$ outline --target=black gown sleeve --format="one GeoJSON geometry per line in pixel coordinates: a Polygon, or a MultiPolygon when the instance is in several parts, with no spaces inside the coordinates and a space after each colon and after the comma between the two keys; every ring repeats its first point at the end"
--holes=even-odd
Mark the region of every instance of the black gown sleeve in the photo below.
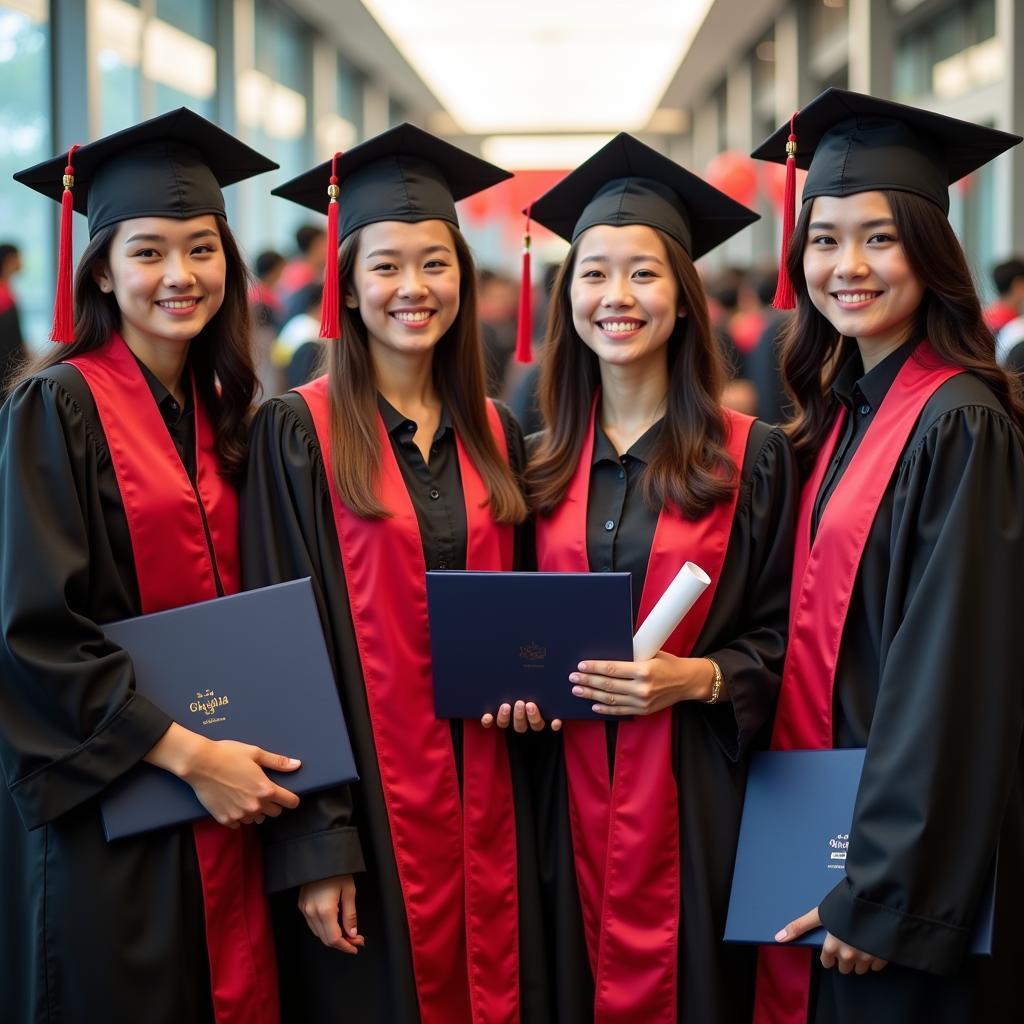
{"type": "MultiPolygon", "coordinates": [[[[110,453],[80,406],[53,378],[34,378],[19,386],[0,410],[0,539],[3,571],[0,581],[0,757],[9,790],[27,829],[39,828],[91,798],[143,758],[170,726],[171,718],[135,691],[132,662],[124,651],[106,639],[88,611],[97,604],[96,595],[114,587],[103,568],[112,564],[104,522],[105,507],[97,483],[97,469],[110,453]]],[[[130,601],[126,598],[120,611],[131,615],[130,601]]]]}
{"type": "Polygon", "coordinates": [[[1024,455],[1020,436],[1003,412],[978,404],[942,414],[900,465],[896,482],[889,574],[884,605],[900,618],[882,660],[863,773],[857,797],[845,879],[821,902],[820,915],[828,930],[851,945],[907,967],[946,974],[958,968],[990,869],[1015,772],[1024,724],[1024,688],[1021,684],[1024,638],[1019,619],[1024,602],[1024,455]]]}
{"type": "MultiPolygon", "coordinates": [[[[251,429],[249,462],[241,502],[242,581],[246,590],[310,576],[336,674],[339,670],[339,658],[324,596],[326,575],[340,559],[322,456],[318,446],[287,403],[302,401],[295,395],[283,400],[270,400],[257,413],[251,429]]],[[[265,844],[267,889],[273,893],[327,877],[364,871],[364,861],[358,832],[353,820],[351,788],[343,786],[302,797],[299,807],[261,825],[265,844]]]]}
{"type": "MultiPolygon", "coordinates": [[[[728,758],[740,761],[754,738],[763,732],[773,715],[781,678],[788,624],[789,595],[798,489],[798,474],[792,448],[781,430],[755,423],[752,443],[762,437],[749,475],[741,491],[720,587],[729,593],[729,606],[737,608],[725,645],[700,650],[702,655],[717,660],[728,688],[729,702],[707,707],[707,718],[728,758]],[[729,577],[745,565],[745,577],[741,580],[729,577]]],[[[724,594],[716,594],[716,605],[724,594]]]]}

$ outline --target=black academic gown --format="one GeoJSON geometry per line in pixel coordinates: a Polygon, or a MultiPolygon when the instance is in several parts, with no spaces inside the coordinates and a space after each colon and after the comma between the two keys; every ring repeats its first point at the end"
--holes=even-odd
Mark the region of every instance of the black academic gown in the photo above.
{"type": "MultiPolygon", "coordinates": [[[[747,770],[745,754],[753,746],[766,745],[783,663],[796,504],[797,474],[790,446],[780,431],[755,422],[748,441],[739,499],[718,588],[692,656],[712,656],[721,666],[731,700],[714,706],[686,701],[673,707],[673,768],[678,786],[682,892],[678,974],[679,1024],[748,1024],[751,1017],[756,959],[754,948],[722,943],[747,770]]],[[[543,935],[547,956],[555,966],[554,1017],[562,1024],[584,1024],[593,1020],[593,981],[586,949],[572,850],[565,765],[557,734],[523,738],[551,755],[533,758],[542,875],[547,913],[543,935]]],[[[638,483],[661,426],[657,424],[620,459],[597,426],[588,503],[588,560],[592,571],[631,571],[635,614],[638,609],[658,515],[644,504],[638,483]]],[[[614,759],[614,724],[609,725],[609,757],[614,759]]]]}
{"type": "MultiPolygon", "coordinates": [[[[868,747],[847,863],[847,878],[821,903],[821,919],[832,932],[852,945],[891,961],[884,970],[861,977],[816,968],[811,1018],[815,1023],[972,1024],[1019,1020],[1020,913],[1024,906],[1020,869],[1024,861],[1024,636],[1019,617],[1024,604],[1024,449],[1021,437],[984,382],[966,373],[943,384],[929,400],[911,434],[867,538],[847,619],[834,688],[834,740],[837,747],[868,747]],[[961,953],[998,843],[999,857],[993,958],[965,957],[961,953]]],[[[913,346],[910,342],[864,376],[858,354],[841,370],[834,391],[851,410],[837,468],[824,480],[815,511],[816,522],[867,426],[913,346]]]]}
{"type": "MultiPolygon", "coordinates": [[[[312,577],[360,777],[358,784],[305,799],[292,818],[270,827],[316,836],[319,847],[297,870],[268,863],[269,884],[281,891],[274,909],[280,968],[284,1024],[304,1024],[316,1020],[386,1021],[390,1024],[417,1024],[419,1014],[403,895],[399,883],[325,469],[308,408],[294,392],[264,404],[253,422],[248,473],[243,492],[242,517],[243,580],[249,588],[307,576],[312,577]],[[355,957],[324,946],[309,930],[297,907],[297,886],[307,881],[354,872],[359,930],[366,938],[366,946],[355,957]]],[[[464,569],[467,527],[452,429],[444,419],[435,437],[429,465],[424,463],[411,439],[416,427],[382,401],[381,412],[417,514],[428,569],[464,569]]],[[[539,929],[537,881],[531,870],[536,860],[527,853],[519,873],[521,1007],[523,1024],[554,1021],[546,1012],[547,967],[533,938],[539,929]]],[[[516,802],[517,849],[521,855],[533,849],[533,820],[518,803],[527,793],[520,745],[510,741],[511,765],[516,802]]],[[[518,471],[523,465],[523,440],[517,424],[501,406],[512,469],[518,471]]],[[[461,759],[461,723],[451,724],[457,766],[461,759]]],[[[396,629],[401,628],[401,611],[396,609],[396,629]]]]}
{"type": "MultiPolygon", "coordinates": [[[[139,615],[141,610],[128,529],[107,446],[90,391],[76,369],[60,364],[19,386],[0,411],[0,752],[6,785],[0,788],[0,1019],[6,1024],[190,1024],[212,1020],[200,881],[191,828],[168,829],[108,845],[103,836],[97,800],[106,786],[139,761],[167,729],[171,718],[136,693],[129,656],[105,641],[97,624],[139,615]]],[[[179,410],[154,377],[146,376],[180,454],[195,452],[191,410],[179,410]]]]}

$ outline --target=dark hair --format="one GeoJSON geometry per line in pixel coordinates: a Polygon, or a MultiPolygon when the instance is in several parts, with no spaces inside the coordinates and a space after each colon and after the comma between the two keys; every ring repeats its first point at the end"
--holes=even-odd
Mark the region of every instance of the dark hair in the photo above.
{"type": "Polygon", "coordinates": [[[274,250],[267,250],[258,254],[254,263],[254,271],[257,278],[262,279],[285,263],[284,257],[278,252],[274,250]]]}
{"type": "Polygon", "coordinates": [[[299,227],[295,232],[295,236],[296,245],[300,253],[304,255],[307,254],[317,240],[326,237],[326,231],[321,227],[314,225],[306,224],[299,227]]]}
{"type": "MultiPolygon", "coordinates": [[[[931,201],[904,191],[884,190],[908,264],[925,289],[916,317],[915,334],[928,339],[942,361],[964,368],[984,381],[1018,427],[1024,428],[1024,410],[1017,380],[996,363],[994,337],[983,321],[981,307],[961,245],[943,211],[931,201]]],[[[803,259],[813,202],[805,202],[797,221],[787,257],[787,265],[796,295],[796,313],[784,333],[780,363],[787,390],[797,406],[795,416],[786,426],[803,473],[808,474],[835,418],[836,402],[830,388],[842,364],[856,349],[856,339],[840,335],[810,301],[803,270],[803,259]]]]}
{"type": "Polygon", "coordinates": [[[1024,261],[1014,258],[997,264],[992,270],[992,279],[998,294],[1005,295],[1010,291],[1015,281],[1019,278],[1024,278],[1024,261]]]}
{"type": "Polygon", "coordinates": [[[5,262],[12,256],[19,255],[20,251],[19,247],[12,243],[0,243],[0,272],[2,272],[5,262]]]}
{"type": "MultiPolygon", "coordinates": [[[[218,216],[217,221],[226,262],[225,295],[221,307],[190,344],[188,358],[198,397],[211,419],[222,475],[237,481],[246,461],[247,419],[257,388],[250,347],[250,317],[247,299],[249,278],[245,263],[226,221],[218,216]]],[[[50,345],[45,352],[19,369],[12,386],[56,364],[101,347],[113,333],[121,331],[121,315],[114,295],[102,292],[94,278],[94,270],[107,263],[110,244],[119,224],[100,229],[85,249],[76,272],[74,290],[75,316],[74,343],[50,345]]]]}
{"type": "MultiPolygon", "coordinates": [[[[667,343],[669,381],[664,422],[657,448],[643,475],[641,486],[645,501],[652,507],[670,503],[684,516],[695,520],[708,512],[714,505],[728,498],[737,484],[737,468],[725,449],[726,421],[718,400],[726,379],[720,348],[711,330],[704,291],[692,261],[679,243],[658,230],[688,315],[679,319],[667,343]]],[[[594,397],[601,381],[598,356],[582,342],[573,325],[570,289],[579,247],[578,241],[570,250],[560,270],[549,308],[543,359],[540,370],[538,400],[546,430],[526,470],[527,489],[532,506],[543,514],[549,514],[563,501],[582,453],[594,397]]]]}
{"type": "MultiPolygon", "coordinates": [[[[460,273],[459,293],[460,305],[456,319],[434,348],[432,369],[434,385],[451,418],[457,434],[486,486],[492,518],[499,523],[519,523],[526,517],[526,504],[512,470],[502,457],[490,427],[485,398],[485,381],[476,305],[476,277],[471,253],[461,233],[449,224],[460,273]]],[[[366,328],[358,311],[341,302],[341,341],[327,344],[327,369],[329,380],[332,466],[328,467],[341,498],[352,511],[365,518],[383,518],[391,515],[376,493],[382,454],[378,432],[377,388],[366,328]]],[[[344,239],[339,254],[339,280],[350,290],[361,231],[357,230],[344,239]]]]}

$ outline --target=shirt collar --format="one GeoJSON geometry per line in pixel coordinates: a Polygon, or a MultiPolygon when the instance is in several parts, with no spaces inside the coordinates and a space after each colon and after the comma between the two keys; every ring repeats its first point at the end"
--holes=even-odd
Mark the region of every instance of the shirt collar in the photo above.
{"type": "MultiPolygon", "coordinates": [[[[629,457],[645,465],[649,464],[656,448],[663,424],[663,418],[655,422],[641,437],[636,440],[623,457],[629,457]]],[[[620,457],[598,421],[595,418],[595,433],[592,466],[604,460],[619,463],[620,457]]]]}
{"type": "MultiPolygon", "coordinates": [[[[378,393],[378,409],[388,434],[394,436],[407,431],[408,424],[415,422],[405,416],[385,399],[382,394],[378,393]]],[[[440,422],[433,440],[438,439],[453,427],[446,407],[442,407],[440,422]]]]}
{"type": "Polygon", "coordinates": [[[844,405],[851,407],[863,398],[874,410],[880,406],[904,364],[918,345],[920,339],[915,336],[887,356],[867,373],[863,372],[863,364],[859,351],[854,351],[841,368],[832,385],[832,390],[844,405]]]}
{"type": "Polygon", "coordinates": [[[184,406],[179,408],[177,401],[150,369],[133,354],[154,399],[164,418],[176,423],[182,416],[192,412],[192,396],[191,379],[187,367],[183,379],[183,388],[185,399],[184,406]]]}

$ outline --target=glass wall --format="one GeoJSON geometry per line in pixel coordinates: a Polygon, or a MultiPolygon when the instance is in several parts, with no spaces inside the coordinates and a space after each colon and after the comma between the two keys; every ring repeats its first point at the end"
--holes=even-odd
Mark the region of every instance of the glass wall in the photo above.
{"type": "Polygon", "coordinates": [[[269,187],[307,170],[315,158],[310,141],[311,112],[306,98],[312,95],[312,34],[304,23],[272,0],[255,0],[250,67],[239,65],[237,86],[238,120],[246,142],[280,164],[280,170],[238,186],[250,255],[268,246],[289,254],[294,248],[294,230],[301,224],[322,219],[292,203],[266,196],[269,187]]]}
{"type": "Polygon", "coordinates": [[[942,99],[955,99],[974,89],[999,80],[1004,74],[1003,50],[996,38],[996,19],[995,0],[962,0],[916,24],[912,22],[898,40],[894,68],[894,89],[897,100],[912,101],[917,97],[932,95],[942,99]]]}
{"type": "Polygon", "coordinates": [[[213,118],[216,83],[215,6],[207,0],[92,0],[90,30],[96,75],[99,134],[105,135],[143,119],[185,105],[205,116],[213,118]]]}
{"type": "Polygon", "coordinates": [[[48,336],[51,315],[54,253],[55,204],[11,181],[12,173],[52,156],[50,131],[48,3],[44,0],[22,0],[0,4],[0,193],[0,243],[14,243],[21,251],[22,271],[13,278],[12,288],[16,295],[25,337],[34,347],[42,344],[48,336]]]}

